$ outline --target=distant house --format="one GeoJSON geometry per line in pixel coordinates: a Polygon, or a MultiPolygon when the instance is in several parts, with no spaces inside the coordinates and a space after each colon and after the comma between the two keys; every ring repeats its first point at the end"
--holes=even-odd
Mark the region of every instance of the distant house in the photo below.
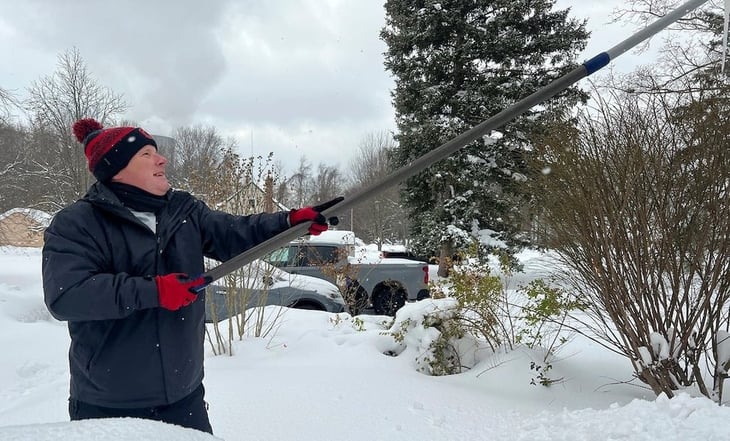
{"type": "Polygon", "coordinates": [[[243,184],[242,189],[230,196],[224,201],[216,206],[216,208],[230,213],[244,215],[265,212],[286,211],[289,209],[277,201],[273,196],[273,180],[268,176],[261,185],[250,181],[243,184]]]}
{"type": "Polygon", "coordinates": [[[50,223],[52,216],[49,214],[39,210],[23,208],[16,208],[0,214],[0,245],[24,247],[39,247],[43,245],[43,232],[50,223]]]}

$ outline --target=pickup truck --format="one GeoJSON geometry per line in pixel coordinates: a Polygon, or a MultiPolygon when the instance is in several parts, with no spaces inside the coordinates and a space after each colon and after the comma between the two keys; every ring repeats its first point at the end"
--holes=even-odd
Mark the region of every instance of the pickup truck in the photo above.
{"type": "Polygon", "coordinates": [[[338,285],[342,292],[349,311],[353,316],[365,312],[392,316],[408,301],[415,301],[430,297],[428,289],[428,279],[429,275],[427,263],[407,259],[374,257],[364,252],[364,243],[355,238],[353,232],[341,231],[325,231],[321,235],[302,238],[292,242],[287,246],[274,251],[264,258],[267,262],[292,274],[300,274],[322,278],[338,285]]]}

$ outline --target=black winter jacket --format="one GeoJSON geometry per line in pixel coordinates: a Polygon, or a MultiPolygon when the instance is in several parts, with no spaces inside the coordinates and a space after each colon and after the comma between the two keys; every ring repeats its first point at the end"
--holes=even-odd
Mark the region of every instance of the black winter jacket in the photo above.
{"type": "Polygon", "coordinates": [[[157,217],[156,234],[133,215],[105,185],[96,182],[83,198],[57,213],[46,231],[42,265],[45,302],[52,315],[59,320],[67,321],[71,340],[69,355],[71,380],[70,397],[99,406],[122,408],[152,407],[176,402],[194,391],[202,383],[205,299],[202,293],[192,305],[173,311],[160,308],[154,276],[176,272],[186,273],[193,277],[204,273],[203,255],[223,262],[288,228],[288,212],[244,216],[235,216],[213,210],[187,193],[176,191],[168,192],[169,203],[157,217]]]}

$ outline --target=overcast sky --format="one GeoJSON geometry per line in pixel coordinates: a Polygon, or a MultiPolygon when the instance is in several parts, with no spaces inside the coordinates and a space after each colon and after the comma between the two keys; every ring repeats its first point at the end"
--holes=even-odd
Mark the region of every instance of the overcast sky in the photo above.
{"type": "MultiPolygon", "coordinates": [[[[224,135],[236,137],[243,154],[266,155],[269,151],[291,171],[303,154],[314,164],[339,165],[344,172],[363,138],[369,133],[395,128],[390,93],[393,83],[383,66],[384,43],[378,37],[384,22],[383,0],[209,0],[105,1],[79,0],[0,0],[0,87],[12,90],[21,98],[32,81],[54,72],[59,54],[75,46],[99,83],[123,95],[130,108],[124,118],[134,120],[153,134],[168,135],[178,125],[212,124],[224,135]]],[[[611,13],[618,0],[557,0],[560,8],[571,6],[575,17],[588,19],[588,27],[593,33],[585,58],[611,47],[630,35],[632,28],[609,24],[611,13]]],[[[634,66],[642,58],[627,53],[616,62],[620,66],[634,66]]]]}

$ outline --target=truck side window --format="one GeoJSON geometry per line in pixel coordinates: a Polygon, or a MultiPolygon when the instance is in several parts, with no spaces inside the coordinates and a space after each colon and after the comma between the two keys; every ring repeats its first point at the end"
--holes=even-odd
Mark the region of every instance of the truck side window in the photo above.
{"type": "Polygon", "coordinates": [[[312,265],[311,260],[308,255],[307,250],[308,247],[292,248],[294,258],[291,264],[292,266],[299,267],[309,266],[312,265]]]}
{"type": "Polygon", "coordinates": [[[309,261],[314,263],[316,265],[328,264],[337,262],[339,257],[337,253],[338,248],[329,246],[309,246],[308,249],[308,255],[309,261]]]}

